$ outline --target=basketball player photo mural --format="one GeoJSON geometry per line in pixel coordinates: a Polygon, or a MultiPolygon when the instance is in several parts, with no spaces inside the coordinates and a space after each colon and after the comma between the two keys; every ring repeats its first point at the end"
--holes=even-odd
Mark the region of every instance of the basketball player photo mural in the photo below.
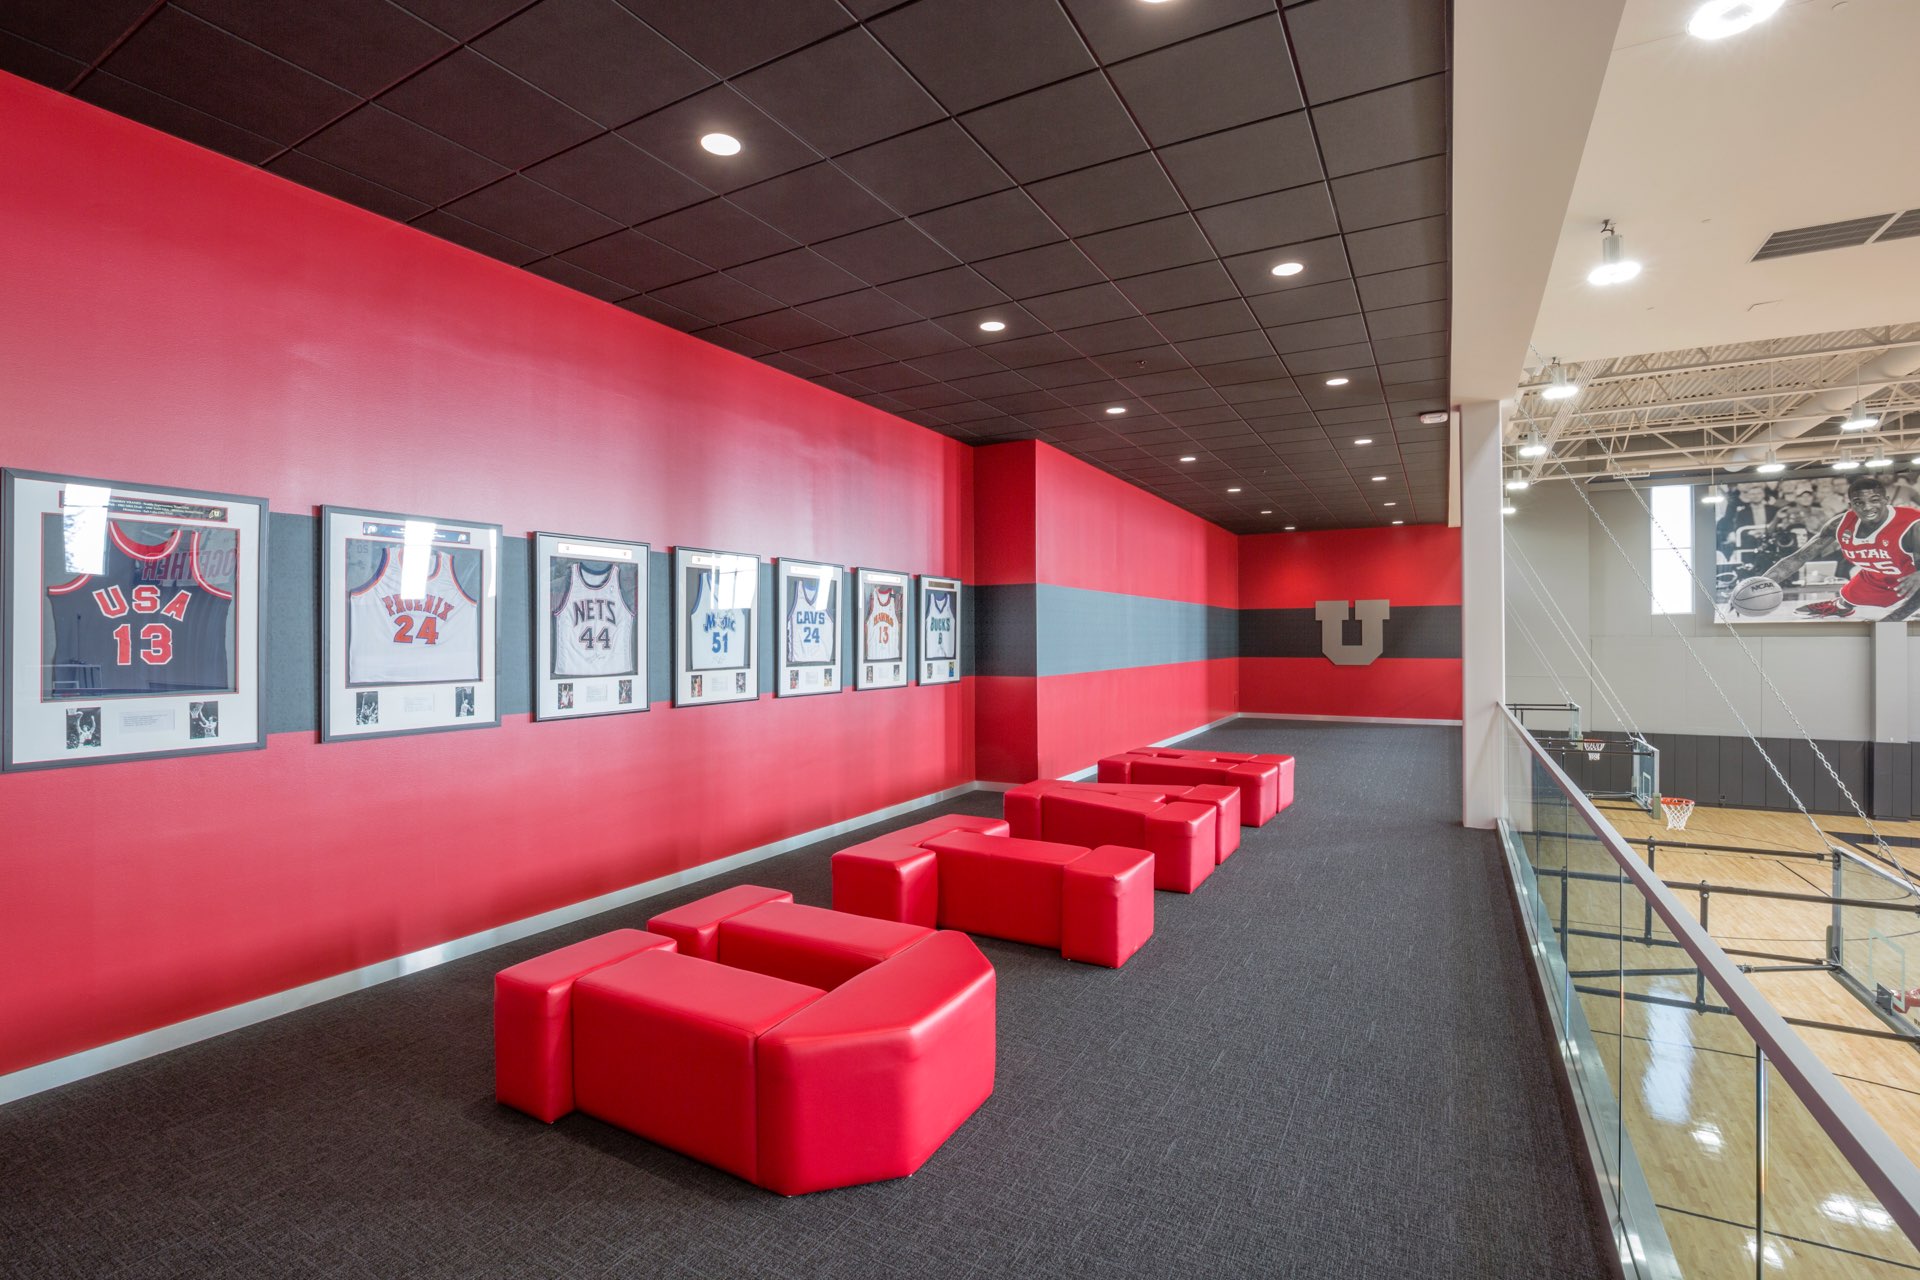
{"type": "Polygon", "coordinates": [[[1847,476],[1822,475],[1718,486],[1708,489],[1707,510],[1715,513],[1715,622],[1819,623],[1901,620],[1920,610],[1920,494],[1914,473],[1871,472],[1847,476]]]}
{"type": "Polygon", "coordinates": [[[327,506],[321,516],[323,671],[322,741],[497,726],[498,581],[501,532],[499,525],[327,506]]]}
{"type": "Polygon", "coordinates": [[[856,687],[862,690],[899,687],[908,684],[910,657],[908,650],[909,574],[862,568],[855,572],[855,597],[858,604],[856,671],[856,687]]]}
{"type": "Polygon", "coordinates": [[[938,684],[958,681],[960,664],[960,630],[961,584],[958,580],[922,575],[919,580],[919,623],[920,643],[918,668],[920,684],[938,684]]]}
{"type": "Polygon", "coordinates": [[[636,679],[644,687],[647,659],[648,544],[536,532],[533,539],[534,624],[534,719],[540,720],[647,711],[647,700],[632,696],[636,679]],[[623,683],[628,697],[620,698],[623,683]]]}
{"type": "Polygon", "coordinates": [[[267,503],[263,499],[9,470],[0,481],[0,544],[5,546],[0,651],[6,654],[0,684],[0,768],[20,769],[264,747],[264,576],[267,503]]]}
{"type": "Polygon", "coordinates": [[[760,557],[679,546],[673,551],[674,706],[755,700],[759,694],[758,594],[760,557]]]}
{"type": "Polygon", "coordinates": [[[776,645],[778,657],[775,690],[781,697],[840,692],[844,687],[841,666],[842,599],[844,595],[845,570],[840,566],[782,558],[777,561],[776,596],[779,603],[776,645]]]}

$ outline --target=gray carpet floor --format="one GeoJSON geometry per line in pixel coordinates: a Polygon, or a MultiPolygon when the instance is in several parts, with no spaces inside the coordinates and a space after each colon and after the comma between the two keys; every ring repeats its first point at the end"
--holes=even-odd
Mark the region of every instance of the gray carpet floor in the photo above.
{"type": "MultiPolygon", "coordinates": [[[[786,1200],[580,1115],[548,1128],[492,1101],[491,974],[505,965],[738,882],[790,888],[801,902],[829,905],[828,853],[878,828],[0,1108],[0,1274],[9,1277],[547,1276],[744,1277],[1596,1277],[1608,1274],[1604,1238],[1584,1195],[1491,835],[1457,826],[1458,730],[1237,720],[1194,744],[1295,753],[1300,798],[1191,896],[1156,894],[1157,936],[1119,972],[1074,965],[1045,950],[981,939],[1000,976],[997,1092],[913,1179],[786,1200]]],[[[952,811],[998,813],[999,796],[981,792],[952,803],[952,811]]]]}

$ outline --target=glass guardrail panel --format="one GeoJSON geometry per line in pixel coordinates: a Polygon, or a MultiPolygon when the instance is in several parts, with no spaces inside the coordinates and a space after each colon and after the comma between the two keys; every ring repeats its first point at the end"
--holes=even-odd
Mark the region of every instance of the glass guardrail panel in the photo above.
{"type": "Polygon", "coordinates": [[[1905,866],[1894,858],[1909,851],[1862,849],[1858,854],[1840,853],[1833,870],[1832,956],[1843,978],[1858,984],[1859,996],[1904,1017],[1911,1008],[1914,1020],[1920,1020],[1920,916],[1915,909],[1920,902],[1910,886],[1905,866]]]}

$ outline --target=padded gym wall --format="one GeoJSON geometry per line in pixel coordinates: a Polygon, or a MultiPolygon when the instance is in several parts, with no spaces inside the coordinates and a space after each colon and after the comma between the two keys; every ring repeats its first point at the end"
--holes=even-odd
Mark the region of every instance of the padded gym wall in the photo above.
{"type": "Polygon", "coordinates": [[[1242,712],[1364,718],[1458,720],[1462,712],[1460,531],[1444,526],[1415,526],[1252,535],[1241,538],[1239,640],[1242,712]],[[1361,600],[1387,600],[1390,613],[1381,625],[1382,654],[1366,664],[1340,665],[1326,656],[1328,634],[1315,613],[1319,602],[1335,601],[1349,610],[1336,645],[1362,646],[1366,625],[1350,611],[1361,600]]]}
{"type": "Polygon", "coordinates": [[[975,459],[979,755],[980,777],[1009,782],[1063,774],[1089,766],[1104,754],[1191,730],[1237,710],[1236,623],[1239,541],[1233,534],[1044,444],[1028,441],[980,448],[975,459]]]}
{"type": "MultiPolygon", "coordinates": [[[[525,713],[525,611],[503,618],[503,727],[321,746],[315,738],[313,513],[324,502],[499,522],[518,539],[537,529],[835,561],[972,578],[972,458],[968,447],[540,279],[11,77],[0,75],[0,349],[7,353],[0,465],[263,495],[273,504],[270,746],[265,751],[0,776],[0,1073],[444,942],[973,779],[973,683],[849,693],[536,724],[525,713]]],[[[526,579],[525,542],[510,540],[503,585],[526,579]]]]}

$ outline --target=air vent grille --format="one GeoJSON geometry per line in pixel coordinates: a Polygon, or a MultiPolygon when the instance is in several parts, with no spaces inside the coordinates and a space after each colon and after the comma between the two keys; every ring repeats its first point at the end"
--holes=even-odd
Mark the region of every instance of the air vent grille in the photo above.
{"type": "Polygon", "coordinates": [[[1863,245],[1894,215],[1887,213],[1869,217],[1775,232],[1753,257],[1754,261],[1863,245]]]}
{"type": "Polygon", "coordinates": [[[1920,209],[1912,209],[1902,214],[1880,234],[1876,242],[1920,236],[1920,209]]]}

